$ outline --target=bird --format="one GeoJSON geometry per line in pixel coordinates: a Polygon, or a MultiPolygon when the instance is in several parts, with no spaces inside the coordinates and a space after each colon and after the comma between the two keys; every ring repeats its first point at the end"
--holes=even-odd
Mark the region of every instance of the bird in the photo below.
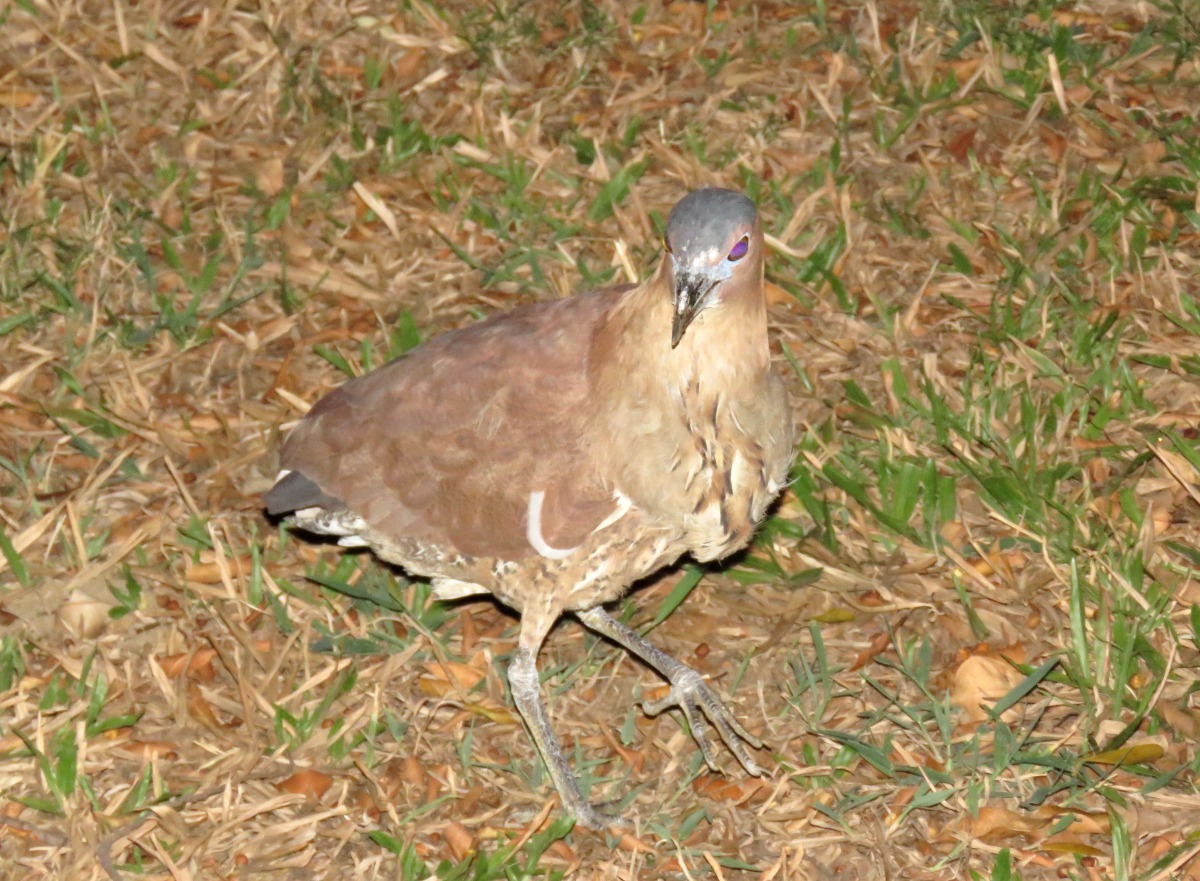
{"type": "Polygon", "coordinates": [[[585,827],[604,829],[620,817],[585,798],[552,726],[539,683],[537,656],[550,629],[566,614],[640,658],[670,683],[666,697],[642,705],[650,716],[679,706],[709,768],[718,770],[709,724],[751,776],[766,773],[748,750],[764,744],[741,724],[701,674],[656,647],[604,608],[622,597],[632,584],[690,555],[698,562],[718,561],[745,547],[786,483],[794,455],[794,429],[786,384],[771,366],[764,285],[765,241],[753,200],[736,191],[705,187],[685,194],[668,213],[659,267],[643,282],[528,304],[433,338],[373,371],[352,379],[319,400],[288,434],[281,448],[279,477],[264,497],[266,512],[309,534],[334,537],[341,546],[368,548],[384,561],[430,581],[436,598],[449,600],[487,593],[519,614],[519,640],[508,661],[507,680],[512,698],[568,814],[585,827]]]}

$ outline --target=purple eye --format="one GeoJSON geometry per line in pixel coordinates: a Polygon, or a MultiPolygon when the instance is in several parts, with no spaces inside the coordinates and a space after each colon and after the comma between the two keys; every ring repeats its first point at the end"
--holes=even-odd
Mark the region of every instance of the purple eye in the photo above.
{"type": "Polygon", "coordinates": [[[735,261],[739,260],[745,256],[748,250],[748,237],[744,237],[734,245],[728,255],[729,261],[735,261]]]}

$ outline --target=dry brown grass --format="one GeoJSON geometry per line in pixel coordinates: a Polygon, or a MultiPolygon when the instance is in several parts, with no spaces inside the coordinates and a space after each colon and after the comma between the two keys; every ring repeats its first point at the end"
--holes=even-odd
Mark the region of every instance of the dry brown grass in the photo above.
{"type": "MultiPolygon", "coordinates": [[[[1200,408],[1200,230],[1197,39],[1185,13],[1100,0],[1051,10],[871,3],[799,8],[786,3],[505,4],[86,3],[31,0],[0,10],[0,527],[10,549],[0,560],[0,758],[0,875],[15,878],[258,878],[411,877],[369,831],[381,829],[435,865],[533,833],[547,821],[548,785],[505,697],[500,659],[514,644],[513,618],[487,602],[457,606],[434,632],[418,585],[396,587],[392,612],[318,588],[304,572],[333,573],[341,555],[282,535],[260,512],[281,431],[345,376],[313,350],[325,345],[355,369],[380,360],[403,310],[430,336],[497,309],[582,288],[580,268],[619,281],[645,273],[656,257],[656,221],[685,189],[706,183],[755,188],[776,249],[770,272],[779,345],[800,361],[795,402],[815,501],[786,500],[771,578],[749,585],[713,574],[656,630],[656,637],[735,694],[741,718],[770,742],[778,770],[766,783],[700,773],[698,752],[674,718],[644,719],[629,702],[660,685],[647,671],[565,623],[547,645],[557,723],[606,793],[631,797],[627,835],[559,835],[539,864],[578,878],[954,878],[988,872],[1007,847],[1024,877],[1195,877],[1197,714],[1189,707],[1197,655],[1191,627],[1200,494],[1194,451],[1200,408]],[[957,486],[953,515],[908,534],[882,521],[892,464],[929,461],[957,486]],[[970,744],[992,755],[984,704],[1021,682],[1008,661],[1036,667],[1059,656],[1064,664],[1004,716],[1031,754],[1060,754],[1073,771],[1022,760],[970,763],[970,744]],[[1029,489],[1060,506],[1042,518],[1015,516],[987,486],[992,462],[1035,445],[1036,479],[1060,463],[1070,472],[1029,489]],[[990,443],[969,444],[915,417],[906,385],[944,403],[990,443]],[[1094,69],[1051,62],[1033,44],[1074,28],[1072,42],[1104,59],[1094,69]],[[1076,761],[1115,742],[1142,749],[1140,768],[1076,761]],[[1112,351],[1089,368],[1082,338],[1113,315],[1112,351]],[[982,23],[985,37],[957,49],[954,22],[982,23]],[[825,266],[806,258],[845,235],[825,266]],[[1086,402],[1048,418],[1054,396],[1086,402]],[[1070,555],[1054,541],[1071,522],[1070,555]]],[[[335,575],[386,598],[391,576],[363,557],[335,575]]],[[[680,577],[672,572],[634,595],[647,622],[680,577]]]]}

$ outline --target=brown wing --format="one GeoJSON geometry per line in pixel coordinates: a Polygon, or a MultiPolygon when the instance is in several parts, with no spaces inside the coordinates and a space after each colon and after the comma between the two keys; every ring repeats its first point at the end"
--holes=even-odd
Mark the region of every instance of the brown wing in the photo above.
{"type": "Polygon", "coordinates": [[[519,559],[536,553],[526,534],[531,493],[544,492],[541,537],[553,548],[574,548],[614,507],[612,496],[586,465],[582,436],[583,416],[589,403],[586,362],[594,329],[621,292],[614,290],[529,306],[432,340],[401,358],[348,383],[321,399],[287,438],[281,454],[281,467],[297,473],[388,536],[413,538],[473,556],[519,559]]]}

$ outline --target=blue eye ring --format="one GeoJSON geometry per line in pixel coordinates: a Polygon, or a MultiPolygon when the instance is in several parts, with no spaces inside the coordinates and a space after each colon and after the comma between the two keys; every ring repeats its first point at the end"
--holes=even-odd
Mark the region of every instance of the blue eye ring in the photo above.
{"type": "Polygon", "coordinates": [[[749,245],[749,237],[745,236],[735,244],[729,253],[727,259],[731,261],[737,261],[743,258],[748,251],[749,245]]]}

